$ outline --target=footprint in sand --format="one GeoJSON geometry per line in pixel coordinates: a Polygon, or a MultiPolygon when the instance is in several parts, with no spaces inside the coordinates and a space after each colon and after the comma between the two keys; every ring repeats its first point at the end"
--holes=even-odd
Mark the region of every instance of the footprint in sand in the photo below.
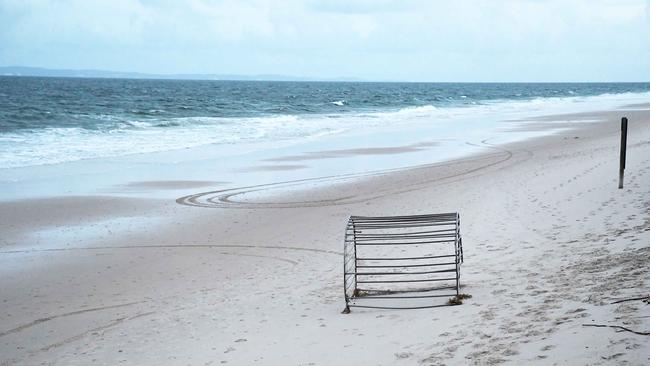
{"type": "Polygon", "coordinates": [[[413,356],[413,353],[409,352],[399,352],[394,354],[397,359],[404,359],[409,358],[413,356]]]}

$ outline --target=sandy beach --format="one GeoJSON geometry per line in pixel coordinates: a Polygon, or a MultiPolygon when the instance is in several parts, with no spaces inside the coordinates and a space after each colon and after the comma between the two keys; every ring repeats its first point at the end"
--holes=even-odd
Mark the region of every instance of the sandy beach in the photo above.
{"type": "MultiPolygon", "coordinates": [[[[564,131],[508,145],[482,141],[483,152],[456,159],[406,168],[233,188],[216,181],[147,180],[121,186],[132,196],[114,195],[43,197],[0,202],[0,365],[396,365],[533,364],[650,365],[649,337],[614,328],[584,326],[599,324],[622,326],[640,332],[650,332],[650,306],[642,301],[614,301],[650,295],[650,112],[647,105],[636,105],[617,111],[541,117],[522,126],[513,122],[512,130],[549,128],[549,121],[563,121],[564,131]],[[344,316],[342,273],[343,230],[349,215],[402,215],[440,212],[460,212],[465,255],[462,271],[462,292],[473,296],[461,305],[421,310],[356,310],[344,316]],[[617,189],[621,115],[630,118],[625,189],[617,189]],[[149,191],[180,190],[186,193],[175,198],[146,198],[149,191]]],[[[317,157],[396,153],[388,149],[320,151],[317,157]]],[[[311,162],[296,155],[275,159],[289,170],[311,162]]],[[[404,146],[407,151],[427,146],[425,142],[404,146]]]]}

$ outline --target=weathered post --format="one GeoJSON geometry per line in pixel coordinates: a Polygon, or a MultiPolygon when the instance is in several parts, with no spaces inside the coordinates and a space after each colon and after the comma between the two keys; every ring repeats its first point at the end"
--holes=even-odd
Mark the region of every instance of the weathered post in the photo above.
{"type": "Polygon", "coordinates": [[[628,120],[625,116],[621,120],[621,142],[620,153],[619,176],[619,184],[618,188],[621,189],[623,188],[624,180],[624,173],[626,161],[626,154],[627,132],[628,120]]]}

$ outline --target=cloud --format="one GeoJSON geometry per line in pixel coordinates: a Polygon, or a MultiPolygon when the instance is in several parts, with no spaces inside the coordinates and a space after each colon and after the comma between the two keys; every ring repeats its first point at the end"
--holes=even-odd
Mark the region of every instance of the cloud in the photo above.
{"type": "Polygon", "coordinates": [[[410,80],[471,79],[523,79],[532,73],[541,78],[577,76],[588,78],[639,79],[648,71],[648,46],[650,42],[649,0],[588,1],[532,0],[501,1],[349,0],[283,0],[139,0],[2,0],[0,4],[0,63],[51,67],[94,68],[156,72],[276,73],[328,77],[344,75],[375,79],[405,78],[410,80]],[[593,75],[584,75],[584,63],[590,63],[598,72],[593,75]],[[637,61],[621,61],[619,54],[625,54],[637,61]]]}
{"type": "Polygon", "coordinates": [[[354,1],[344,0],[332,0],[328,1],[316,0],[308,1],[307,0],[308,8],[317,12],[327,12],[343,14],[367,14],[393,12],[398,12],[415,8],[417,4],[421,5],[425,2],[409,0],[408,1],[398,0],[358,0],[354,1]]]}

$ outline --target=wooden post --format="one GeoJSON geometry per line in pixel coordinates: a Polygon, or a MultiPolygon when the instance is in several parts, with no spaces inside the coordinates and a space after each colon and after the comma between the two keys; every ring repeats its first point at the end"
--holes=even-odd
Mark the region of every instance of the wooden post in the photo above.
{"type": "Polygon", "coordinates": [[[626,161],[626,154],[627,134],[628,120],[625,116],[621,120],[621,141],[620,154],[619,177],[619,183],[618,188],[621,189],[623,188],[624,180],[624,173],[626,161]]]}

